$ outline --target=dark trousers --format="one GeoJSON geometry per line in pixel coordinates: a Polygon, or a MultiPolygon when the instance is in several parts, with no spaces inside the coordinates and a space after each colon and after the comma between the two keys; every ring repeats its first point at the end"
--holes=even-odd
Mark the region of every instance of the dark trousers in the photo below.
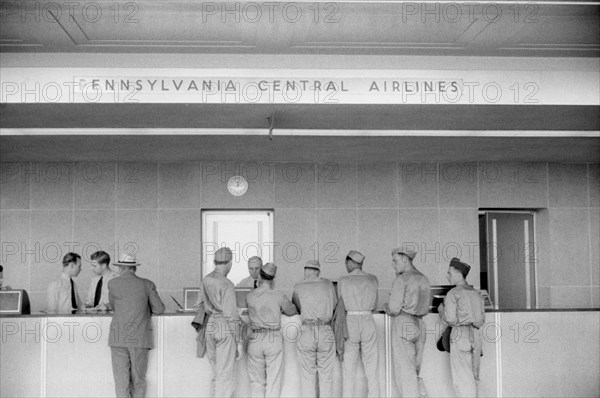
{"type": "Polygon", "coordinates": [[[146,387],[146,375],[148,360],[148,348],[126,347],[111,347],[112,366],[115,383],[116,398],[145,397],[146,387]]]}

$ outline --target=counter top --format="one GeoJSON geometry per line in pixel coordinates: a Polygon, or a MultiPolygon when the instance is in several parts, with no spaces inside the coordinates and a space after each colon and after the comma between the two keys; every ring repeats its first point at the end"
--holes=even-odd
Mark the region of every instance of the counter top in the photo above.
{"type": "MultiPolygon", "coordinates": [[[[0,318],[36,317],[45,317],[49,318],[62,317],[111,317],[113,312],[93,312],[70,314],[50,314],[39,312],[41,313],[36,313],[24,315],[18,314],[0,314],[0,318]]],[[[600,311],[600,308],[561,308],[557,309],[486,309],[486,313],[513,313],[518,312],[522,313],[533,312],[596,312],[600,311]]],[[[180,316],[194,316],[196,312],[188,312],[179,311],[177,312],[169,312],[162,314],[153,316],[165,317],[180,316]]],[[[373,311],[373,314],[384,314],[384,311],[373,311]]],[[[430,312],[430,314],[435,314],[434,312],[430,312]]]]}

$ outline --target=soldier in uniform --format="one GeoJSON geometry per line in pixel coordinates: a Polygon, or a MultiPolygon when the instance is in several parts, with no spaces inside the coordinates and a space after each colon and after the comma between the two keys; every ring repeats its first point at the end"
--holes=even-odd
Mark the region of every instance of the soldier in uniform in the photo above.
{"type": "Polygon", "coordinates": [[[364,255],[357,251],[351,250],[348,254],[345,261],[348,275],[341,278],[338,283],[339,294],[344,303],[347,313],[346,321],[349,337],[344,343],[343,372],[343,397],[354,397],[354,382],[356,375],[357,362],[360,350],[368,384],[368,397],[379,397],[378,357],[377,336],[372,311],[376,309],[378,296],[378,280],[374,275],[367,273],[362,270],[364,255]]]}
{"type": "Polygon", "coordinates": [[[427,394],[424,387],[418,378],[420,371],[425,341],[425,329],[422,317],[428,313],[431,299],[430,284],[428,278],[416,269],[413,264],[413,260],[417,252],[404,246],[392,251],[392,265],[397,275],[393,283],[389,301],[385,308],[387,314],[393,317],[391,334],[392,346],[392,354],[394,366],[396,386],[402,397],[417,397],[427,394]]]}
{"type": "Polygon", "coordinates": [[[249,274],[249,276],[244,279],[237,284],[236,287],[241,287],[252,288],[256,289],[258,287],[258,283],[259,273],[262,266],[262,260],[259,256],[254,256],[249,258],[247,263],[249,274]]]}
{"type": "Polygon", "coordinates": [[[302,397],[316,397],[315,385],[317,371],[319,375],[319,385],[320,397],[331,397],[333,385],[333,372],[335,360],[335,340],[331,322],[337,299],[335,289],[331,281],[320,277],[320,263],[316,261],[308,261],[304,269],[305,279],[295,285],[292,301],[300,311],[302,323],[300,339],[297,344],[298,355],[300,360],[302,397]]]}
{"type": "Polygon", "coordinates": [[[269,397],[279,397],[283,372],[283,340],[281,330],[281,313],[291,316],[297,314],[297,309],[283,292],[273,289],[273,285],[277,267],[272,263],[267,263],[260,269],[258,279],[259,283],[258,287],[247,295],[246,299],[251,331],[248,347],[248,371],[251,383],[251,389],[252,397],[258,398],[269,397]]]}
{"type": "Polygon", "coordinates": [[[443,323],[453,328],[450,337],[450,360],[452,380],[457,396],[462,397],[477,397],[477,382],[479,378],[480,359],[482,346],[482,333],[480,329],[485,322],[484,301],[480,293],[466,282],[466,277],[470,270],[470,266],[454,257],[449,264],[448,276],[451,285],[456,286],[449,291],[444,299],[444,303],[437,308],[443,323]]]}
{"type": "Polygon", "coordinates": [[[215,270],[207,275],[202,282],[202,300],[205,312],[209,315],[206,327],[206,352],[212,369],[211,382],[211,397],[217,397],[221,398],[232,397],[234,393],[236,382],[234,378],[234,361],[242,356],[240,333],[240,319],[238,314],[234,284],[227,278],[232,266],[232,252],[227,246],[216,251],[214,259],[215,270]]]}

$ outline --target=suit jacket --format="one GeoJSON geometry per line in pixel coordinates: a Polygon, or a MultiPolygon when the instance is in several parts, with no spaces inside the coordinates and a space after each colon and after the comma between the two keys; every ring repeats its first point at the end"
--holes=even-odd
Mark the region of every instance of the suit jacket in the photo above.
{"type": "Polygon", "coordinates": [[[151,314],[162,314],[165,310],[165,306],[158,295],[155,285],[152,281],[139,277],[132,272],[127,271],[108,282],[109,294],[109,300],[111,307],[114,311],[109,334],[109,347],[125,347],[152,348],[152,333],[151,314]]]}

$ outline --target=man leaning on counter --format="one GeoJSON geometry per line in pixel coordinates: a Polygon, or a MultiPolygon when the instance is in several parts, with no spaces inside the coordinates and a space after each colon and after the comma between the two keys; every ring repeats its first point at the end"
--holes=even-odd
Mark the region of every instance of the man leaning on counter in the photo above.
{"type": "Polygon", "coordinates": [[[62,264],[62,274],[48,285],[47,294],[47,313],[70,314],[74,314],[81,307],[82,302],[79,296],[76,284],[73,278],[78,276],[81,270],[81,255],[70,252],[63,257],[62,264]]]}

